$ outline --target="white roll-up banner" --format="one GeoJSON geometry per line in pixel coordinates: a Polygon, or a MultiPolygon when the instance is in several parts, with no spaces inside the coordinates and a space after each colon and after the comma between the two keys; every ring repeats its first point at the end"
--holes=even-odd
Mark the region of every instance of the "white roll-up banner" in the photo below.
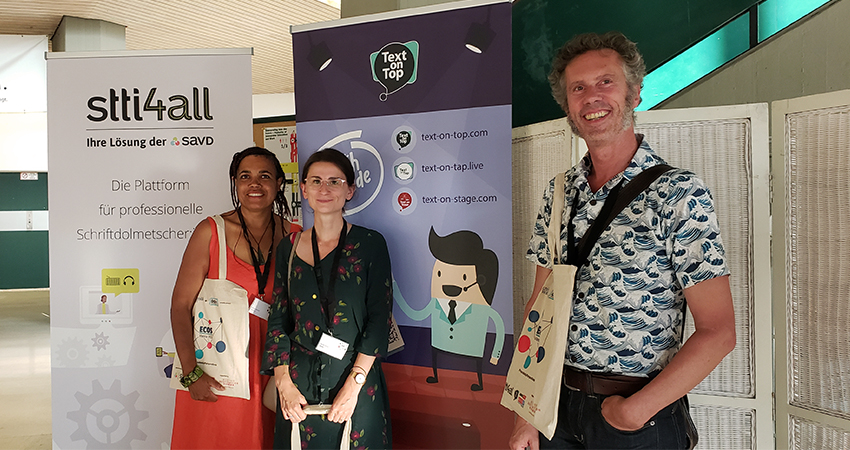
{"type": "Polygon", "coordinates": [[[227,168],[234,153],[252,145],[251,49],[83,53],[49,53],[47,57],[49,198],[50,212],[50,292],[53,448],[169,448],[175,393],[168,385],[174,350],[170,324],[170,298],[183,252],[195,226],[206,217],[231,209],[227,168]]]}

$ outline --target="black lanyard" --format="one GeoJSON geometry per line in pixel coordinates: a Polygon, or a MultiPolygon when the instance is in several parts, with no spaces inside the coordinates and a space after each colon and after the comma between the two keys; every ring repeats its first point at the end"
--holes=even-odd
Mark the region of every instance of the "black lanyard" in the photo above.
{"type": "Polygon", "coordinates": [[[323,276],[320,262],[316,230],[314,226],[311,234],[311,238],[313,257],[314,262],[313,266],[313,270],[320,296],[321,307],[325,314],[325,322],[326,328],[332,335],[333,323],[333,304],[335,301],[335,285],[339,263],[342,253],[347,233],[347,223],[343,218],[343,225],[335,252],[331,268],[327,291],[323,291],[323,276]]]}
{"type": "Polygon", "coordinates": [[[242,226],[243,234],[249,245],[253,265],[258,285],[258,298],[263,299],[272,260],[275,235],[275,225],[274,214],[272,214],[271,221],[272,240],[264,266],[261,272],[259,261],[260,244],[258,241],[258,248],[256,253],[250,240],[248,230],[241,212],[241,208],[237,208],[237,212],[242,226]]]}

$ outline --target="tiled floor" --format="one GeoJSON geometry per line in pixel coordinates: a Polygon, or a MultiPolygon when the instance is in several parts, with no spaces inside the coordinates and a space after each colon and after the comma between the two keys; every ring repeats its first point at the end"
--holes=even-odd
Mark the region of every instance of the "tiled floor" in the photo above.
{"type": "Polygon", "coordinates": [[[16,291],[0,291],[0,449],[51,449],[51,405],[50,364],[49,295],[48,290],[16,291]]]}

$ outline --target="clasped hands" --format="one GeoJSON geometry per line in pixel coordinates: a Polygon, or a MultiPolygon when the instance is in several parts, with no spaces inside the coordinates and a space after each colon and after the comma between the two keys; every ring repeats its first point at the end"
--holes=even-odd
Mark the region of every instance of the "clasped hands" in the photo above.
{"type": "MultiPolygon", "coordinates": [[[[343,386],[337,394],[327,415],[329,421],[337,423],[343,423],[351,418],[355,409],[361,386],[355,383],[351,377],[348,377],[343,386]]],[[[281,408],[284,419],[294,423],[298,423],[306,419],[307,415],[303,408],[308,404],[305,398],[291,381],[278,383],[277,384],[281,408]]]]}

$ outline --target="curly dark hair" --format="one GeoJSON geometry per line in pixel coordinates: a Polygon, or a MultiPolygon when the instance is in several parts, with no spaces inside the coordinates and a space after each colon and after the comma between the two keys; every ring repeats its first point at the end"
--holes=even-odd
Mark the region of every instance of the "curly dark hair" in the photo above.
{"type": "MultiPolygon", "coordinates": [[[[240,205],[236,191],[235,181],[239,167],[243,159],[248,156],[261,156],[269,159],[276,170],[275,179],[284,179],[284,173],[278,158],[274,153],[264,148],[255,146],[247,148],[234,154],[229,170],[230,179],[231,197],[234,209],[238,209],[240,205]]],[[[286,218],[290,218],[290,210],[282,189],[278,191],[274,200],[274,213],[286,218]]]]}
{"type": "Polygon", "coordinates": [[[629,40],[626,36],[619,32],[612,31],[604,34],[588,33],[578,35],[574,37],[559,49],[552,63],[552,69],[548,77],[553,97],[569,117],[569,109],[566,98],[566,89],[564,85],[563,74],[567,66],[575,58],[589,51],[608,49],[616,51],[620,56],[623,62],[623,69],[629,88],[629,92],[632,99],[637,92],[637,88],[642,87],[646,69],[644,61],[635,43],[629,40]]]}

